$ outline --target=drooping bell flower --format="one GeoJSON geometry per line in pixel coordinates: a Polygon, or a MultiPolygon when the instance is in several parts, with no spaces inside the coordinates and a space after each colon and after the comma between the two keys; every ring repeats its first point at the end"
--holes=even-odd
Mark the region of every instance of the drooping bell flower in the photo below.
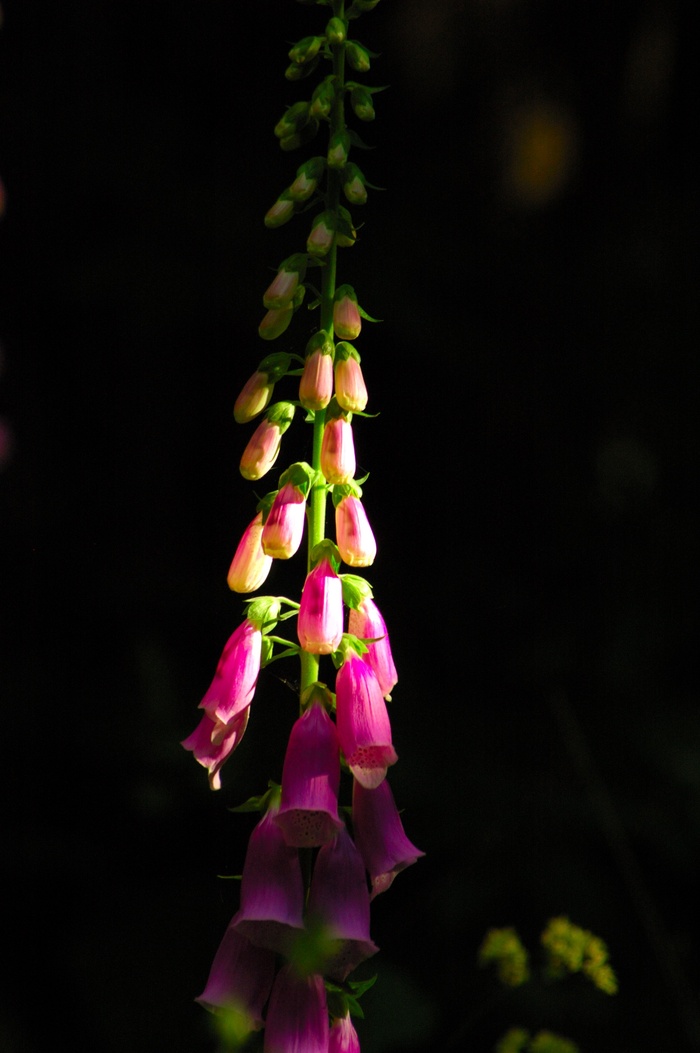
{"type": "Polygon", "coordinates": [[[316,474],[306,462],[295,462],[279,478],[279,489],[274,497],[264,525],[261,540],[264,551],[273,558],[284,559],[291,558],[297,551],[302,541],[306,512],[306,499],[316,474]]]}
{"type": "Polygon", "coordinates": [[[237,423],[246,423],[251,420],[264,410],[269,404],[275,383],[287,372],[292,357],[287,353],[274,353],[265,357],[256,370],[247,381],[236,400],[234,406],[234,417],[237,423]]]}
{"type": "Polygon", "coordinates": [[[333,343],[324,331],[319,331],[309,341],[306,348],[306,357],[299,388],[299,398],[303,407],[309,410],[318,411],[326,408],[330,401],[333,391],[333,343]]]}
{"type": "Polygon", "coordinates": [[[240,463],[240,471],[244,478],[254,481],[264,476],[274,464],[279,453],[282,436],[289,427],[294,417],[295,407],[291,402],[277,402],[267,410],[264,420],[259,424],[244,450],[240,463]]]}
{"type": "Polygon", "coordinates": [[[354,205],[361,205],[366,203],[367,199],[367,190],[365,184],[365,177],[357,165],[350,163],[345,166],[342,173],[343,185],[343,192],[347,200],[354,205]]]}
{"type": "Polygon", "coordinates": [[[241,881],[240,908],[235,920],[235,929],[256,945],[281,953],[289,952],[294,938],[303,930],[304,887],[298,851],[287,844],[275,820],[277,805],[273,804],[254,829],[249,839],[241,881]]]}
{"type": "Polygon", "coordinates": [[[350,136],[346,129],[341,129],[333,134],[330,139],[326,158],[329,169],[342,169],[346,164],[351,145],[350,136]]]}
{"type": "Polygon", "coordinates": [[[368,399],[368,394],[360,364],[360,357],[357,351],[348,342],[342,341],[336,347],[334,363],[335,396],[340,407],[349,412],[362,412],[366,407],[368,399]]]}
{"type": "Polygon", "coordinates": [[[377,787],[385,777],[387,768],[399,759],[392,745],[391,727],[386,706],[379,683],[371,667],[360,656],[348,642],[343,648],[344,661],[336,676],[336,723],[341,750],[349,767],[356,779],[369,789],[377,787]]]}
{"type": "Polygon", "coordinates": [[[278,139],[283,140],[300,131],[309,122],[309,103],[305,101],[299,101],[288,107],[283,115],[274,127],[274,134],[278,139]]]}
{"type": "Polygon", "coordinates": [[[187,750],[192,751],[196,761],[208,770],[210,789],[215,790],[221,789],[220,769],[240,742],[247,726],[249,711],[249,707],[240,712],[227,724],[215,720],[205,713],[194,731],[180,744],[187,750]]]}
{"type": "Polygon", "coordinates": [[[335,221],[332,212],[324,212],[315,217],[312,223],[312,228],[307,240],[307,252],[313,256],[325,256],[329,252],[335,238],[335,221]]]}
{"type": "Polygon", "coordinates": [[[215,955],[204,991],[195,1000],[210,1011],[234,1011],[242,1017],[243,1030],[259,1030],[263,1025],[263,1008],[269,997],[275,974],[275,953],[267,949],[255,946],[235,929],[236,916],[234,916],[226,931],[215,955]]]}
{"type": "Polygon", "coordinates": [[[377,548],[376,541],[358,492],[360,488],[348,486],[334,487],[333,502],[335,506],[335,523],[337,544],[343,562],[354,567],[364,567],[372,564],[376,556],[377,548]]]}
{"type": "Polygon", "coordinates": [[[406,836],[388,780],[384,779],[375,789],[368,789],[355,779],[353,785],[352,812],[354,839],[370,877],[372,887],[370,899],[389,888],[396,875],[425,854],[414,846],[406,836]]]}
{"type": "Polygon", "coordinates": [[[357,338],[361,332],[362,322],[356,294],[352,286],[343,283],[338,289],[335,294],[333,310],[333,323],[336,336],[342,340],[352,340],[357,338]]]}
{"type": "Polygon", "coordinates": [[[315,564],[307,576],[303,587],[297,619],[297,634],[302,648],[310,654],[329,654],[337,649],[343,634],[343,615],[342,584],[331,561],[333,554],[338,558],[336,548],[331,542],[323,541],[313,550],[311,557],[315,564]]]}
{"type": "Polygon", "coordinates": [[[360,1053],[360,1045],[358,1036],[353,1024],[349,1012],[344,1016],[334,1018],[330,1027],[328,1053],[360,1053]]]}
{"type": "Polygon", "coordinates": [[[237,547],[227,575],[227,584],[232,591],[239,593],[249,593],[257,590],[265,581],[269,573],[272,563],[272,557],[265,554],[262,548],[261,539],[263,527],[263,512],[259,511],[244,532],[237,547]]]}
{"type": "Polygon", "coordinates": [[[284,333],[290,324],[294,311],[294,304],[290,302],[279,308],[268,310],[258,327],[259,336],[263,339],[268,340],[274,340],[284,333]]]}
{"type": "Polygon", "coordinates": [[[325,984],[321,975],[300,976],[291,963],[280,968],[274,981],[266,1017],[264,1036],[264,1053],[328,1053],[329,1027],[325,984]]]}
{"type": "Polygon", "coordinates": [[[279,266],[277,274],[263,296],[263,304],[267,310],[283,308],[293,300],[299,286],[304,280],[306,272],[307,258],[305,254],[297,253],[284,260],[279,266]]]}
{"type": "Polygon", "coordinates": [[[350,415],[341,409],[334,397],[326,410],[326,419],[320,457],[321,471],[328,482],[334,484],[344,484],[353,480],[356,469],[356,460],[350,415]]]}
{"type": "Polygon", "coordinates": [[[314,685],[309,705],[293,726],[289,737],[283,768],[280,806],[275,819],[288,845],[299,847],[316,847],[330,840],[343,825],[338,813],[338,795],[340,776],[339,749],[335,725],[328,715],[323,701],[329,697],[328,691],[320,685],[314,685]]]}
{"type": "MultiPolygon", "coordinates": [[[[312,157],[298,168],[295,179],[287,190],[294,201],[301,202],[307,201],[317,189],[318,184],[324,173],[326,165],[325,158],[321,157],[312,157]]],[[[314,99],[312,95],[312,104],[311,108],[312,116],[318,117],[323,115],[314,111],[314,99]]]]}
{"type": "Polygon", "coordinates": [[[350,94],[350,101],[354,114],[361,120],[366,122],[374,120],[375,116],[375,110],[370,91],[360,85],[355,85],[350,94]]]}
{"type": "Polygon", "coordinates": [[[348,632],[362,640],[366,641],[367,651],[362,658],[369,664],[376,676],[384,698],[390,698],[391,692],[398,680],[385,621],[371,596],[366,596],[360,603],[358,608],[350,610],[348,622],[348,632]]]}
{"type": "Polygon", "coordinates": [[[332,938],[342,942],[325,967],[325,972],[334,979],[344,980],[351,971],[364,960],[376,953],[378,949],[371,939],[369,931],[370,903],[363,860],[347,830],[343,827],[333,840],[320,847],[314,866],[309,895],[308,910],[309,917],[324,924],[332,938]]]}
{"type": "Polygon", "coordinates": [[[212,719],[227,724],[252,701],[261,664],[262,646],[262,626],[265,622],[274,620],[279,612],[279,602],[270,598],[261,598],[249,602],[247,617],[230,637],[220,657],[214,677],[200,705],[212,719]]]}
{"type": "Polygon", "coordinates": [[[295,205],[289,190],[285,190],[279,197],[266,213],[264,219],[265,226],[269,229],[275,229],[283,225],[291,219],[294,214],[295,209],[295,205]]]}
{"type": "MultiPolygon", "coordinates": [[[[320,119],[324,119],[328,117],[332,110],[336,97],[335,77],[329,75],[315,88],[312,94],[310,111],[313,116],[320,119]]],[[[329,35],[329,30],[327,26],[326,32],[328,41],[330,43],[329,35]]],[[[323,158],[324,166],[325,168],[325,158],[323,158]]]]}

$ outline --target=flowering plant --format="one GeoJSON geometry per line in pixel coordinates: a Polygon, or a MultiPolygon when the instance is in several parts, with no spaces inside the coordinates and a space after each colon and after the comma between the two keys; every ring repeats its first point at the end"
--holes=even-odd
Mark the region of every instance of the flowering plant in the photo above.
{"type": "Polygon", "coordinates": [[[350,1016],[361,1014],[358,999],[369,984],[351,978],[355,967],[378,951],[370,935],[370,900],[389,888],[397,874],[423,854],[406,836],[386,775],[397,761],[387,704],[397,680],[387,629],[367,579],[341,569],[371,566],[378,550],[356,475],[353,415],[364,414],[369,395],[354,342],[360,335],[363,321],[374,321],[360,305],[354,286],[337,283],[339,251],[356,243],[356,223],[341,197],[352,207],[365,203],[370,185],[350,154],[365,144],[345,120],[348,107],[361,123],[374,119],[373,89],[345,76],[368,73],[374,54],[349,33],[356,19],[380,0],[315,0],[331,11],[321,32],[298,41],[290,50],[286,78],[295,84],[322,75],[308,97],[290,106],[273,129],[284,152],[310,144],[325,131],[325,147],[297,168],[295,177],[265,215],[265,225],[273,230],[311,209],[303,250],[283,259],[264,294],[259,336],[267,342],[285,334],[309,292],[319,320],[302,356],[284,352],[264,355],[235,400],[234,417],[242,426],[257,421],[239,463],[243,477],[255,482],[273,470],[293,425],[303,417],[312,430],[310,463],[295,460],[279,475],[278,486],[261,499],[234,553],[227,580],[232,592],[249,595],[263,585],[277,560],[292,560],[306,535],[306,570],[299,602],[275,595],[248,600],[245,618],[227,642],[213,680],[200,705],[204,716],[183,745],[208,772],[212,790],[221,786],[221,770],[243,738],[254,707],[260,669],[280,658],[297,655],[300,663],[299,713],[290,728],[281,781],[244,805],[263,813],[249,840],[242,876],[240,905],[221,942],[199,1002],[212,1011],[236,1014],[242,1036],[263,1026],[265,1053],[359,1051],[359,1040],[350,1016]],[[296,617],[296,640],[276,635],[278,624],[296,617]],[[297,388],[273,403],[274,392],[294,377],[297,388]],[[327,535],[331,499],[336,538],[327,535]],[[335,669],[335,692],[326,686],[335,669]],[[347,806],[338,807],[347,783],[347,806]]]}

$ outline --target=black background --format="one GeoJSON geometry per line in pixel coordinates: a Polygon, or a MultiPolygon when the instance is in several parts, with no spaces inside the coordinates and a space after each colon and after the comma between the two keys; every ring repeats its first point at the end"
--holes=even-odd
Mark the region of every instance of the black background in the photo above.
{"type": "MultiPolygon", "coordinates": [[[[372,316],[358,341],[375,418],[356,421],[356,445],[380,555],[368,575],[388,623],[400,677],[391,712],[399,761],[391,780],[410,837],[428,854],[372,906],[379,977],[359,1026],[364,1052],[491,1048],[507,1027],[552,1028],[594,1051],[700,1050],[696,912],[700,837],[700,715],[696,696],[698,436],[694,150],[687,8],[680,3],[529,0],[385,0],[352,31],[379,55],[366,82],[391,86],[375,98],[378,120],[359,129],[372,150],[356,158],[372,184],[357,245],[340,256],[340,272],[372,316]],[[486,928],[515,924],[537,961],[537,934],[559,913],[606,939],[622,988],[612,1000],[578,979],[506,993],[475,962],[486,928]],[[518,169],[519,148],[539,128],[542,168],[518,169]]],[[[247,736],[212,795],[204,773],[178,745],[197,722],[196,707],[243,606],[224,584],[229,561],[255,500],[236,468],[249,429],[235,426],[230,409],[242,384],[268,350],[302,350],[314,320],[302,310],[272,348],[258,340],[262,293],[280,260],[304,246],[306,219],[267,232],[261,218],[308,154],[281,154],[271,130],[286,106],[307,93],[282,77],[290,43],[325,26],[326,9],[280,0],[5,1],[0,46],[0,171],[8,192],[0,239],[0,335],[4,349],[0,410],[15,439],[0,479],[2,534],[3,869],[11,879],[3,910],[0,1048],[15,1053],[69,1044],[73,1051],[201,1053],[218,1048],[208,1015],[193,1003],[238,897],[235,881],[253,819],[226,811],[277,777],[297,703],[279,676],[295,676],[293,665],[262,673],[247,736]]],[[[299,594],[301,568],[277,566],[265,591],[299,594]]],[[[298,421],[285,439],[285,462],[309,456],[298,421]]]]}

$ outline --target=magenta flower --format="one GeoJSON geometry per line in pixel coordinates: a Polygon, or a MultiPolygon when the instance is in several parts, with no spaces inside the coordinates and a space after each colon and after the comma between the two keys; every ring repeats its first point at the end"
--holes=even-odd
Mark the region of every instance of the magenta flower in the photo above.
{"type": "Polygon", "coordinates": [[[425,854],[411,843],[405,832],[387,779],[374,789],[367,789],[358,781],[354,780],[352,812],[354,838],[370,877],[372,888],[370,899],[389,888],[397,874],[425,854]]]}
{"type": "Polygon", "coordinates": [[[389,638],[385,622],[375,602],[367,596],[360,604],[359,609],[351,609],[349,615],[348,632],[363,640],[371,640],[375,642],[367,643],[368,651],[363,657],[375,673],[384,697],[389,699],[392,690],[398,680],[397,674],[393,659],[389,638]]]}
{"type": "Polygon", "coordinates": [[[314,847],[329,841],[343,826],[338,814],[338,795],[340,776],[339,748],[335,726],[322,702],[314,700],[297,720],[291,731],[285,756],[282,778],[281,802],[275,821],[280,828],[288,845],[300,847],[314,847]]]}
{"type": "Polygon", "coordinates": [[[338,1017],[334,1019],[330,1029],[328,1053],[360,1053],[360,1045],[358,1036],[349,1013],[342,1017],[338,1017]]]}
{"type": "Polygon", "coordinates": [[[297,633],[302,648],[310,654],[329,654],[337,649],[343,634],[343,615],[342,584],[328,557],[324,555],[307,576],[302,592],[297,622],[297,633]]]}
{"type": "Polygon", "coordinates": [[[343,980],[361,962],[378,951],[369,934],[370,904],[363,859],[344,826],[334,839],[320,848],[314,866],[308,904],[309,917],[322,921],[332,938],[342,942],[326,966],[326,973],[333,978],[343,980]]]}
{"type": "Polygon", "coordinates": [[[266,1016],[263,1053],[328,1053],[329,1027],[325,986],[322,977],[318,975],[300,977],[292,965],[288,964],[280,969],[275,979],[266,1016]]]}
{"type": "Polygon", "coordinates": [[[297,849],[288,846],[275,820],[277,808],[269,809],[254,829],[249,840],[241,881],[240,909],[235,920],[236,930],[257,946],[264,947],[276,952],[284,953],[290,949],[294,937],[303,929],[304,887],[297,849]]]}
{"type": "Polygon", "coordinates": [[[272,951],[254,945],[235,929],[236,917],[234,917],[228,927],[213,960],[205,989],[195,1000],[211,1011],[234,1010],[244,1015],[247,1019],[249,1029],[260,1029],[263,1024],[262,1010],[270,995],[275,973],[275,956],[272,951]]]}
{"type": "Polygon", "coordinates": [[[355,778],[369,789],[375,788],[385,778],[387,767],[395,763],[398,758],[392,744],[391,728],[386,706],[379,683],[371,667],[352,649],[348,647],[345,660],[336,677],[336,717],[339,742],[346,761],[355,778]]]}
{"type": "Polygon", "coordinates": [[[181,744],[187,750],[192,751],[196,760],[208,770],[210,789],[215,790],[221,789],[220,770],[225,762],[240,742],[246,729],[249,715],[249,707],[240,712],[227,724],[215,720],[205,713],[197,727],[181,744]]]}
{"type": "Polygon", "coordinates": [[[267,555],[280,559],[288,559],[296,553],[302,541],[306,512],[306,498],[301,489],[290,480],[280,488],[273,501],[262,532],[262,547],[267,555]]]}
{"type": "Polygon", "coordinates": [[[342,560],[350,566],[363,567],[371,565],[375,559],[377,548],[376,541],[360,498],[349,493],[340,499],[335,509],[336,540],[342,560]]]}
{"type": "Polygon", "coordinates": [[[272,565],[272,557],[265,554],[263,550],[261,540],[263,527],[262,518],[262,512],[258,512],[244,532],[238,545],[228,572],[227,581],[229,588],[233,591],[239,593],[249,593],[258,589],[265,581],[272,565]]]}
{"type": "Polygon", "coordinates": [[[344,484],[349,482],[353,479],[356,469],[356,460],[351,422],[343,415],[331,417],[327,420],[323,435],[320,459],[321,471],[328,482],[334,484],[344,484]]]}
{"type": "Polygon", "coordinates": [[[253,697],[261,662],[262,633],[259,628],[247,618],[230,637],[220,658],[214,678],[199,706],[211,718],[223,724],[229,724],[233,718],[249,706],[253,697]]]}

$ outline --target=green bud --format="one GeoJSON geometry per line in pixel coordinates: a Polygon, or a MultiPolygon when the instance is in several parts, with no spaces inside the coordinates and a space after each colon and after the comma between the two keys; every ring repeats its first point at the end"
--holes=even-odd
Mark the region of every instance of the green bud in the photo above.
{"type": "Polygon", "coordinates": [[[336,169],[340,169],[344,167],[347,161],[350,148],[350,137],[346,130],[342,130],[335,133],[330,139],[327,156],[327,161],[329,168],[336,169]]]}
{"type": "Polygon", "coordinates": [[[345,23],[341,18],[334,16],[327,24],[325,33],[326,39],[330,45],[337,45],[341,44],[345,41],[347,33],[345,23]]]}
{"type": "Polygon", "coordinates": [[[342,187],[345,197],[351,204],[358,205],[366,203],[367,197],[367,193],[365,185],[365,178],[358,166],[353,163],[348,163],[343,170],[342,175],[343,183],[342,187]]]}
{"type": "Polygon", "coordinates": [[[298,148],[311,141],[315,136],[319,127],[319,123],[315,118],[311,118],[307,123],[296,132],[279,139],[280,148],[286,152],[289,152],[298,148]]]}
{"type": "MultiPolygon", "coordinates": [[[[361,13],[367,12],[373,10],[379,2],[379,0],[355,0],[347,16],[355,17],[361,13]]],[[[305,0],[299,0],[299,2],[305,2],[305,0]]]]}
{"type": "Polygon", "coordinates": [[[323,38],[316,36],[307,36],[301,40],[290,49],[288,56],[291,62],[301,66],[313,60],[317,55],[323,43],[323,38]]]}
{"type": "Polygon", "coordinates": [[[284,115],[277,123],[274,129],[274,133],[277,138],[283,139],[294,134],[307,124],[309,119],[309,103],[304,101],[296,103],[289,107],[284,115]]]}
{"type": "Polygon", "coordinates": [[[311,98],[310,113],[313,117],[322,118],[327,118],[331,112],[336,96],[335,79],[332,75],[328,75],[315,89],[311,98]]]}
{"type": "Polygon", "coordinates": [[[291,219],[294,213],[294,203],[288,190],[285,190],[267,212],[264,218],[265,226],[270,229],[274,229],[280,227],[291,219]]]}
{"type": "Polygon", "coordinates": [[[367,49],[357,41],[347,41],[346,46],[346,57],[351,67],[357,72],[363,73],[369,71],[370,67],[370,55],[367,49]]]}
{"type": "Polygon", "coordinates": [[[325,170],[326,162],[325,158],[318,156],[310,159],[298,168],[295,179],[288,189],[289,196],[295,201],[300,202],[307,201],[316,190],[325,170]]]}
{"type": "Polygon", "coordinates": [[[285,71],[285,78],[289,81],[299,81],[311,75],[317,67],[319,63],[319,55],[315,59],[302,65],[295,63],[291,63],[285,71]]]}
{"type": "Polygon", "coordinates": [[[375,117],[375,111],[370,92],[363,87],[358,85],[351,90],[350,97],[350,101],[353,111],[358,118],[363,121],[372,121],[375,117]]]}

